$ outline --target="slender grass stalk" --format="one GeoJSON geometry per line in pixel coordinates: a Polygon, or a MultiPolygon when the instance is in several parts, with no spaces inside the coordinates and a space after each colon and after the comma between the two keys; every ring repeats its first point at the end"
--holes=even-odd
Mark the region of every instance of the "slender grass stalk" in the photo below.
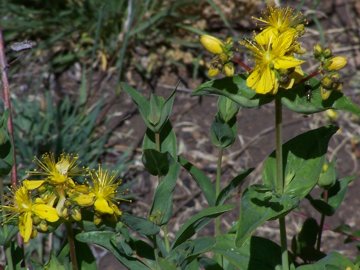
{"type": "Polygon", "coordinates": [[[67,237],[69,245],[70,252],[70,256],[72,267],[73,270],[78,270],[78,266],[75,247],[74,235],[72,227],[72,224],[68,222],[66,222],[67,237]]]}
{"type": "MultiPolygon", "coordinates": [[[[322,234],[325,220],[325,216],[322,212],[320,222],[318,235],[317,240],[316,250],[319,251],[320,251],[321,247],[322,234]]],[[[326,190],[324,190],[324,198],[325,202],[328,202],[328,191],[326,190]]]]}
{"type": "MultiPolygon", "coordinates": [[[[221,170],[223,154],[223,148],[220,148],[219,150],[217,164],[216,176],[215,189],[216,198],[217,198],[220,192],[220,183],[222,170],[221,170]]],[[[219,217],[218,217],[216,218],[215,219],[215,236],[219,236],[221,233],[221,221],[219,217]]]]}
{"type": "MultiPolygon", "coordinates": [[[[165,247],[168,252],[170,251],[170,243],[168,233],[168,229],[167,224],[166,224],[162,226],[162,228],[164,233],[164,237],[165,247]]],[[[161,144],[160,137],[160,133],[156,132],[158,133],[155,133],[155,136],[156,150],[160,152],[161,150],[161,144]]],[[[161,181],[161,177],[159,175],[158,177],[158,183],[162,182],[161,181]]]]}
{"type": "Polygon", "coordinates": [[[8,79],[7,74],[7,64],[4,47],[4,42],[2,33],[2,29],[0,27],[0,60],[1,78],[3,90],[3,96],[2,96],[4,103],[4,107],[9,110],[8,126],[8,130],[9,132],[11,145],[13,146],[12,151],[13,160],[13,164],[11,174],[11,180],[12,186],[16,186],[17,182],[16,159],[14,140],[13,123],[12,119],[12,115],[10,95],[10,91],[8,79]]]}
{"type": "MultiPolygon", "coordinates": [[[[282,143],[282,106],[280,97],[275,97],[275,120],[276,142],[276,183],[276,191],[281,194],[283,193],[284,189],[283,162],[282,143]]],[[[285,221],[285,217],[280,217],[279,220],[280,234],[281,242],[282,258],[282,262],[283,270],[289,270],[289,263],[287,247],[286,226],[285,221]]]]}

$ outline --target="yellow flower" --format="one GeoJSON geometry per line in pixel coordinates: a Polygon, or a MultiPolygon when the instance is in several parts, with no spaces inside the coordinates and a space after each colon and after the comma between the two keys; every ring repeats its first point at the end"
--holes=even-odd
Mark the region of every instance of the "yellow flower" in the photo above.
{"type": "Polygon", "coordinates": [[[85,189],[81,190],[71,198],[74,201],[80,206],[87,207],[93,205],[96,212],[100,214],[107,214],[119,216],[121,212],[118,207],[116,201],[116,193],[118,186],[122,183],[119,180],[118,182],[116,173],[110,173],[99,166],[98,170],[91,173],[91,181],[92,185],[90,186],[88,191],[84,190],[85,189]]]}
{"type": "Polygon", "coordinates": [[[34,202],[30,195],[30,191],[24,186],[20,186],[13,191],[13,196],[8,199],[8,205],[2,206],[2,210],[5,211],[8,216],[7,220],[9,221],[13,218],[18,217],[18,225],[20,234],[23,238],[25,243],[27,243],[33,234],[33,219],[36,217],[49,222],[56,222],[59,218],[58,214],[54,208],[46,204],[39,202],[34,202]]]}
{"type": "Polygon", "coordinates": [[[304,25],[305,21],[303,15],[289,7],[281,8],[273,6],[268,6],[266,14],[262,17],[258,18],[253,18],[262,23],[261,27],[262,27],[263,31],[257,35],[255,39],[257,43],[263,45],[267,44],[267,40],[272,36],[277,37],[281,34],[289,30],[295,30],[296,34],[299,35],[303,34],[304,30],[304,25]]]}
{"type": "Polygon", "coordinates": [[[47,178],[44,180],[25,180],[24,184],[29,190],[35,189],[39,187],[46,181],[54,185],[63,184],[67,184],[74,187],[74,183],[72,177],[76,176],[80,176],[85,174],[85,170],[78,167],[78,156],[74,156],[70,154],[61,154],[60,158],[56,161],[53,153],[47,153],[42,156],[41,160],[35,157],[35,162],[40,168],[40,170],[35,170],[28,172],[30,176],[42,176],[47,178]]]}
{"type": "Polygon", "coordinates": [[[336,56],[331,58],[330,58],[325,66],[325,68],[329,71],[337,71],[343,68],[347,64],[347,60],[346,57],[340,56],[336,56]]]}
{"type": "Polygon", "coordinates": [[[211,53],[215,54],[219,54],[223,53],[225,49],[225,45],[224,42],[223,42],[217,38],[210,35],[201,35],[200,37],[200,41],[201,43],[204,47],[207,50],[211,53]]]}
{"type": "Polygon", "coordinates": [[[259,44],[255,42],[246,41],[244,45],[252,52],[255,59],[255,67],[247,79],[247,86],[251,88],[259,94],[276,94],[279,87],[279,70],[285,70],[298,67],[304,62],[291,55],[293,42],[295,37],[295,31],[287,31],[275,38],[270,37],[266,45],[259,44]]]}

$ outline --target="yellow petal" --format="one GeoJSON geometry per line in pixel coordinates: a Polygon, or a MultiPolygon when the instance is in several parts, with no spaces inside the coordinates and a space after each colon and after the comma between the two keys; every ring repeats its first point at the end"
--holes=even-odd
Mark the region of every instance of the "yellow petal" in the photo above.
{"type": "Polygon", "coordinates": [[[82,194],[72,197],[71,199],[76,202],[79,206],[87,207],[93,205],[94,201],[94,199],[95,195],[92,193],[88,194],[82,194]]]}
{"type": "Polygon", "coordinates": [[[278,32],[275,28],[271,27],[267,27],[261,32],[255,36],[255,40],[258,44],[263,45],[267,45],[272,42],[270,41],[273,40],[278,37],[278,32]]]}
{"type": "Polygon", "coordinates": [[[113,214],[114,212],[114,210],[109,206],[108,201],[102,198],[98,198],[95,202],[94,204],[95,210],[103,214],[113,214]]]}
{"type": "Polygon", "coordinates": [[[206,50],[214,54],[220,54],[224,52],[224,48],[225,46],[223,42],[217,38],[209,35],[204,35],[200,36],[200,41],[206,50]]]}
{"type": "Polygon", "coordinates": [[[19,216],[19,230],[20,234],[24,240],[24,243],[27,243],[29,240],[31,236],[32,232],[32,221],[31,212],[29,211],[19,216]]]}
{"type": "Polygon", "coordinates": [[[255,87],[258,82],[260,79],[261,73],[260,69],[256,68],[255,68],[252,73],[248,76],[247,81],[246,79],[247,86],[255,90],[255,87]]]}
{"type": "Polygon", "coordinates": [[[33,190],[38,188],[46,181],[42,180],[25,180],[22,182],[26,189],[29,190],[33,190]]]}
{"type": "Polygon", "coordinates": [[[347,60],[346,57],[340,56],[334,56],[336,57],[332,57],[329,61],[329,64],[326,66],[327,70],[332,71],[336,71],[342,69],[347,64],[347,60]]]}
{"type": "Polygon", "coordinates": [[[282,56],[286,54],[290,48],[291,45],[293,44],[296,32],[296,30],[294,29],[290,29],[279,35],[279,37],[274,40],[272,46],[272,50],[273,54],[278,56],[282,56]]]}
{"type": "Polygon", "coordinates": [[[113,209],[115,214],[119,216],[123,213],[122,212],[121,209],[120,211],[117,205],[111,202],[109,204],[112,209],[113,209]]]}
{"type": "Polygon", "coordinates": [[[273,61],[275,69],[287,69],[301,65],[304,61],[296,59],[295,57],[289,56],[281,56],[283,57],[278,57],[273,61]]]}
{"type": "MultiPolygon", "coordinates": [[[[260,94],[266,94],[272,92],[274,92],[275,80],[275,76],[274,72],[269,69],[271,68],[267,66],[267,67],[262,70],[262,73],[259,82],[257,83],[255,91],[260,94]]],[[[277,90],[278,89],[276,89],[275,94],[277,90]]]]}
{"type": "Polygon", "coordinates": [[[52,207],[45,204],[35,204],[32,206],[32,210],[34,214],[35,214],[42,219],[44,219],[50,222],[56,222],[59,218],[59,217],[55,208],[52,207]]]}

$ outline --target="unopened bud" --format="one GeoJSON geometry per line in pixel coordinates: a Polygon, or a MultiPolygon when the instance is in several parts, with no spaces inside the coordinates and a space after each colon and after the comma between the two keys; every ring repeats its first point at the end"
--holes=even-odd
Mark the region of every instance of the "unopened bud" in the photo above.
{"type": "Polygon", "coordinates": [[[95,225],[99,225],[102,221],[101,217],[100,216],[95,214],[94,216],[94,220],[93,220],[95,225]]]}
{"type": "Polygon", "coordinates": [[[331,89],[332,88],[333,80],[328,76],[324,76],[321,81],[321,85],[325,88],[327,89],[331,89]]]}
{"type": "Polygon", "coordinates": [[[220,72],[221,71],[217,68],[210,68],[208,71],[208,75],[209,77],[213,77],[217,76],[220,72]]]}
{"type": "Polygon", "coordinates": [[[314,46],[314,50],[313,48],[315,58],[317,58],[321,56],[323,52],[323,50],[321,46],[319,45],[321,44],[317,44],[314,46]]]}
{"type": "Polygon", "coordinates": [[[73,208],[71,211],[71,216],[74,220],[79,222],[80,220],[81,222],[82,217],[80,209],[76,208],[73,208]]]}
{"type": "Polygon", "coordinates": [[[223,70],[226,76],[228,77],[232,77],[234,74],[235,70],[234,66],[232,62],[228,62],[230,63],[226,63],[224,66],[223,70]]]}
{"type": "Polygon", "coordinates": [[[326,48],[323,52],[323,56],[326,58],[328,58],[332,56],[332,51],[328,48],[326,48]]]}
{"type": "Polygon", "coordinates": [[[38,226],[38,227],[42,232],[46,232],[48,229],[48,225],[46,221],[44,220],[42,220],[38,226]]]}
{"type": "Polygon", "coordinates": [[[224,48],[225,46],[223,42],[217,38],[209,35],[204,35],[200,36],[200,41],[206,50],[214,54],[220,54],[224,52],[224,48]]]}
{"type": "Polygon", "coordinates": [[[328,90],[323,87],[319,87],[321,88],[321,94],[322,100],[327,100],[329,97],[331,93],[331,90],[328,90]]]}
{"type": "Polygon", "coordinates": [[[32,232],[31,233],[31,237],[32,239],[36,237],[38,235],[38,231],[37,230],[33,228],[32,232]]]}
{"type": "Polygon", "coordinates": [[[327,70],[332,71],[336,71],[342,69],[347,64],[347,60],[346,57],[340,56],[335,56],[328,60],[328,61],[325,67],[326,67],[327,70]]]}
{"type": "MultiPolygon", "coordinates": [[[[332,109],[328,109],[327,111],[326,109],[326,114],[328,118],[332,121],[335,121],[338,117],[338,115],[336,111],[332,109]]],[[[329,165],[326,164],[326,163],[323,165],[323,171],[325,171],[327,170],[324,170],[324,167],[329,165]]]]}

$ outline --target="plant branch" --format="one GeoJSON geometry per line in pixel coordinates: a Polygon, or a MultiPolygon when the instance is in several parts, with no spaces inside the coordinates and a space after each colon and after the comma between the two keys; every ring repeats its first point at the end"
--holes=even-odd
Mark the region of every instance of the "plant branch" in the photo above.
{"type": "Polygon", "coordinates": [[[75,247],[74,235],[72,227],[72,224],[68,222],[66,222],[65,225],[66,225],[67,235],[70,251],[70,256],[72,267],[73,270],[78,270],[78,266],[75,247]]]}

